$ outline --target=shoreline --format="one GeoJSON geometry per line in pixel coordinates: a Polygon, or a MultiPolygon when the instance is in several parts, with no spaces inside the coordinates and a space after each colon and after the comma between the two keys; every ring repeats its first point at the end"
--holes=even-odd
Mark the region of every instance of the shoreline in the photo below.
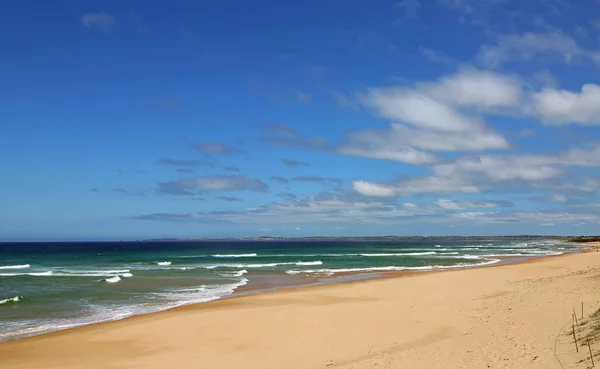
{"type": "Polygon", "coordinates": [[[175,366],[182,368],[227,368],[243,366],[247,368],[370,368],[380,365],[385,368],[427,368],[436,367],[455,368],[471,367],[538,368],[558,368],[552,345],[558,333],[568,320],[571,309],[584,300],[589,312],[600,307],[597,283],[589,278],[599,274],[600,253],[589,252],[539,258],[528,262],[504,265],[500,268],[481,268],[448,270],[454,273],[407,273],[401,277],[282,290],[180,307],[165,311],[0,343],[0,356],[5,368],[20,369],[35,367],[58,368],[161,368],[175,366]]]}
{"type": "Polygon", "coordinates": [[[556,335],[569,319],[573,308],[584,302],[588,313],[600,308],[599,287],[595,280],[600,277],[600,254],[592,251],[545,257],[494,268],[486,267],[443,271],[454,273],[404,273],[400,276],[362,281],[286,289],[183,306],[160,312],[134,316],[126,319],[91,325],[0,343],[0,357],[6,368],[17,369],[36,367],[57,368],[162,368],[170,366],[224,368],[243,366],[247,368],[320,368],[329,367],[344,368],[401,367],[422,368],[439,367],[456,368],[469,367],[558,368],[553,352],[556,335]]]}
{"type": "Polygon", "coordinates": [[[358,283],[367,283],[371,281],[411,277],[427,274],[445,272],[454,272],[466,270],[501,267],[516,264],[524,264],[538,262],[546,259],[563,257],[574,254],[590,252],[600,247],[600,242],[593,241],[585,243],[576,243],[582,247],[578,252],[566,252],[556,255],[546,255],[525,257],[521,256],[503,257],[494,257],[500,261],[494,263],[471,266],[462,266],[454,268],[440,269],[392,271],[366,272],[354,272],[340,273],[336,276],[317,277],[315,282],[301,282],[297,284],[285,285],[280,285],[273,287],[251,287],[247,285],[241,286],[231,294],[211,301],[182,304],[171,308],[133,315],[118,319],[87,323],[63,329],[25,336],[0,342],[0,346],[7,343],[29,340],[54,335],[66,334],[76,330],[88,329],[98,325],[112,324],[139,318],[176,311],[199,308],[215,304],[219,302],[265,294],[276,293],[280,291],[290,291],[322,288],[330,286],[358,283]]]}

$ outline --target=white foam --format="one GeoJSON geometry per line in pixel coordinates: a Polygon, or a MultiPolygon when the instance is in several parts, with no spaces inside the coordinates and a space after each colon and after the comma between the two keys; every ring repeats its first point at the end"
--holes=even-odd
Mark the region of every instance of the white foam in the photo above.
{"type": "Polygon", "coordinates": [[[245,257],[255,257],[258,255],[255,253],[249,253],[245,254],[218,254],[212,255],[213,257],[222,258],[226,258],[245,257]]]}
{"type": "Polygon", "coordinates": [[[432,255],[438,253],[433,251],[429,251],[427,252],[423,252],[403,253],[377,253],[363,254],[359,254],[360,256],[369,257],[381,257],[402,256],[415,256],[432,255]]]}
{"type": "Polygon", "coordinates": [[[22,297],[18,296],[14,296],[16,297],[0,300],[0,305],[1,305],[13,302],[18,302],[22,301],[22,297]]]}
{"type": "Polygon", "coordinates": [[[300,261],[295,263],[295,265],[300,266],[307,266],[322,265],[323,263],[323,262],[319,260],[317,261],[312,261],[304,262],[300,261]]]}
{"type": "Polygon", "coordinates": [[[208,286],[203,286],[191,289],[183,289],[172,292],[160,293],[151,294],[161,298],[162,302],[158,303],[121,306],[94,306],[91,313],[85,316],[73,319],[54,319],[46,322],[42,325],[36,324],[35,326],[17,327],[0,333],[0,341],[2,341],[30,336],[82,326],[109,321],[113,321],[136,315],[143,314],[170,309],[179,306],[216,300],[231,295],[238,287],[248,284],[248,279],[242,277],[233,283],[220,285],[208,286]]]}
{"type": "Polygon", "coordinates": [[[474,267],[494,264],[501,261],[498,259],[489,259],[480,263],[462,263],[446,266],[442,265],[438,265],[415,267],[407,267],[389,266],[383,267],[351,268],[329,269],[299,270],[289,270],[285,272],[290,275],[296,275],[301,273],[312,274],[322,274],[331,275],[337,273],[349,273],[372,272],[395,271],[414,271],[425,270],[448,269],[474,267]]]}
{"type": "Polygon", "coordinates": [[[201,266],[201,268],[209,269],[222,268],[270,268],[280,266],[291,265],[302,266],[317,265],[321,265],[324,263],[319,260],[317,261],[299,261],[291,262],[269,263],[252,264],[232,263],[226,263],[207,265],[201,266]]]}
{"type": "Polygon", "coordinates": [[[30,264],[23,264],[21,265],[12,265],[0,266],[0,269],[23,269],[30,268],[30,264]]]}
{"type": "Polygon", "coordinates": [[[129,269],[109,270],[85,270],[69,269],[66,269],[62,270],[54,270],[57,272],[65,274],[75,274],[79,275],[92,274],[114,274],[129,273],[130,271],[129,269]]]}
{"type": "Polygon", "coordinates": [[[173,301],[172,302],[163,307],[166,309],[184,305],[212,301],[231,295],[236,289],[247,284],[249,280],[242,277],[236,282],[229,284],[209,286],[203,285],[197,288],[187,288],[165,293],[158,293],[153,295],[173,301]]]}
{"type": "Polygon", "coordinates": [[[248,273],[248,271],[244,269],[242,270],[236,271],[222,272],[219,274],[228,277],[240,277],[248,273]]]}
{"type": "Polygon", "coordinates": [[[103,280],[104,282],[111,283],[116,283],[122,280],[121,279],[119,276],[115,276],[113,277],[107,278],[103,280]]]}
{"type": "Polygon", "coordinates": [[[171,265],[171,262],[169,261],[163,261],[159,262],[156,262],[157,265],[162,266],[166,266],[171,265]]]}
{"type": "Polygon", "coordinates": [[[122,277],[128,278],[133,276],[133,274],[131,273],[126,273],[119,275],[122,277]]]}
{"type": "Polygon", "coordinates": [[[23,276],[49,276],[53,275],[53,272],[51,271],[47,271],[45,272],[23,273],[0,273],[0,277],[23,276]]]}
{"type": "Polygon", "coordinates": [[[127,276],[131,276],[130,269],[125,269],[123,270],[54,270],[42,272],[16,273],[0,273],[0,277],[19,276],[32,276],[41,277],[45,276],[54,277],[112,277],[117,275],[127,276]]]}

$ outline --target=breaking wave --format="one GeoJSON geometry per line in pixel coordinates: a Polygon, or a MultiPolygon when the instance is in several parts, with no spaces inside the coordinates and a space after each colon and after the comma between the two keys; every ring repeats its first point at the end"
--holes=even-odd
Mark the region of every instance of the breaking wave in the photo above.
{"type": "Polygon", "coordinates": [[[0,266],[0,269],[23,269],[30,268],[30,264],[22,264],[20,265],[12,265],[0,266]]]}
{"type": "Polygon", "coordinates": [[[20,302],[22,301],[23,297],[19,296],[14,296],[16,297],[0,300],[0,305],[15,303],[20,302]]]}
{"type": "Polygon", "coordinates": [[[245,254],[218,254],[212,255],[213,257],[222,258],[227,258],[246,257],[254,257],[259,256],[255,253],[249,253],[245,254]]]}

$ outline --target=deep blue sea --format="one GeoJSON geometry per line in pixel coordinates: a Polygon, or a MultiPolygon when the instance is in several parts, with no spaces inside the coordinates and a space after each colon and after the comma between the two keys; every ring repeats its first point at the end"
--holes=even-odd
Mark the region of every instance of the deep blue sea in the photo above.
{"type": "Polygon", "coordinates": [[[120,319],[134,315],[163,310],[187,304],[206,302],[237,294],[290,286],[330,282],[340,280],[340,276],[376,276],[388,271],[424,271],[492,265],[506,258],[554,255],[577,250],[577,245],[548,240],[527,239],[506,241],[489,240],[415,241],[392,242],[386,241],[239,241],[78,243],[0,243],[0,341],[4,341],[93,323],[120,319]]]}

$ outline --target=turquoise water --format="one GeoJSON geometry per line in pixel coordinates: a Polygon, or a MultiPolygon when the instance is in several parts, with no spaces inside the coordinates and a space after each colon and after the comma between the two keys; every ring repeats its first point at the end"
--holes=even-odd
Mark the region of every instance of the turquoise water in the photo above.
{"type": "Polygon", "coordinates": [[[322,283],[348,273],[368,274],[390,271],[423,271],[492,265],[507,257],[530,257],[560,254],[578,249],[575,245],[548,240],[529,240],[481,241],[339,242],[310,241],[296,242],[267,241],[259,242],[183,242],[0,244],[0,341],[9,340],[98,322],[121,319],[129,316],[163,310],[187,304],[211,301],[245,291],[277,288],[292,285],[322,283]]]}

